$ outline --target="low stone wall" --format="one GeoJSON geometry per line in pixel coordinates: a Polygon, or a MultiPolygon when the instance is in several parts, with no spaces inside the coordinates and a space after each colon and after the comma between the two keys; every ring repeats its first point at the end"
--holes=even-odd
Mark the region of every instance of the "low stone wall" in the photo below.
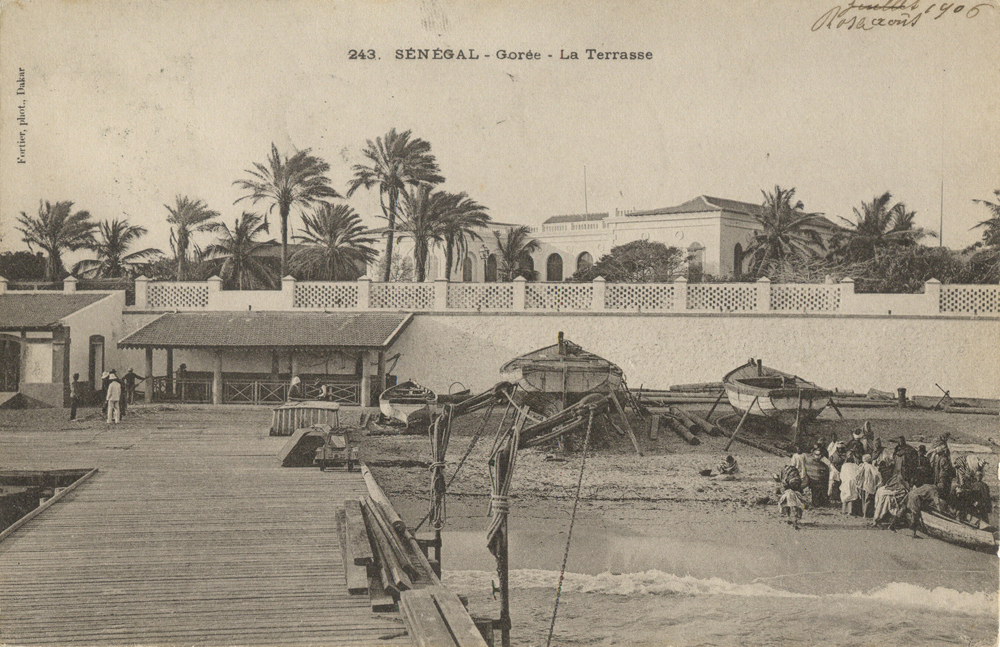
{"type": "Polygon", "coordinates": [[[630,386],[664,389],[672,384],[721,380],[722,376],[751,357],[763,359],[765,365],[802,376],[823,386],[866,392],[870,387],[889,392],[904,386],[910,394],[932,395],[939,393],[936,382],[956,396],[1000,398],[1000,321],[995,317],[947,317],[762,314],[432,313],[419,313],[389,353],[401,353],[394,372],[401,380],[414,379],[439,392],[446,393],[455,381],[477,392],[499,381],[499,367],[514,357],[557,342],[557,333],[621,366],[630,386]]]}

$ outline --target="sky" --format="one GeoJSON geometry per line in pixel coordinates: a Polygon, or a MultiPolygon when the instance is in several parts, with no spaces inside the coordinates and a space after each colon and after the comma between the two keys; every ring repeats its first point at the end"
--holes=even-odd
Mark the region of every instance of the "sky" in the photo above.
{"type": "MultiPolygon", "coordinates": [[[[1000,10],[994,2],[959,6],[907,0],[905,9],[851,9],[830,0],[579,1],[413,1],[26,0],[2,3],[0,27],[0,252],[25,248],[15,227],[19,213],[37,214],[39,201],[70,200],[99,220],[123,217],[150,230],[144,244],[169,250],[166,206],[182,195],[203,200],[231,223],[248,206],[234,184],[254,162],[264,162],[273,142],[284,155],[307,147],[330,163],[332,185],[344,194],[366,142],[396,127],[430,142],[450,191],[464,191],[488,208],[494,220],[536,225],[552,215],[672,206],[702,194],[757,203],[775,185],[795,188],[806,209],[836,219],[886,190],[917,213],[916,224],[937,232],[943,203],[943,243],[959,249],[981,238],[971,227],[989,215],[974,199],[993,199],[1000,182],[1000,10]],[[396,51],[410,48],[472,49],[478,60],[396,60],[396,51]],[[652,52],[652,59],[622,61],[589,59],[586,50],[652,52]],[[824,14],[837,6],[856,28],[815,26],[824,14]],[[498,50],[540,53],[540,60],[498,59],[498,50]],[[376,60],[350,60],[351,49],[375,50],[376,60]],[[873,26],[872,20],[910,19],[911,26],[873,26]]],[[[378,195],[360,189],[349,201],[370,226],[380,226],[378,195]]],[[[883,8],[905,0],[879,0],[883,8]]]]}

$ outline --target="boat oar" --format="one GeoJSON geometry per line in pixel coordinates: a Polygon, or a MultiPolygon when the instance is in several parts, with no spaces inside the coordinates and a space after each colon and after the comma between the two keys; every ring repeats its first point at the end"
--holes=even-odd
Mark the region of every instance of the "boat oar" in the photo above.
{"type": "Polygon", "coordinates": [[[724,389],[719,395],[715,401],[707,415],[705,416],[705,420],[711,422],[710,418],[712,414],[722,399],[726,394],[726,392],[724,389]]]}
{"type": "Polygon", "coordinates": [[[730,447],[736,436],[742,427],[745,421],[749,415],[750,411],[755,404],[758,404],[758,397],[755,397],[753,401],[744,414],[723,450],[724,451],[728,451],[730,447]]]}

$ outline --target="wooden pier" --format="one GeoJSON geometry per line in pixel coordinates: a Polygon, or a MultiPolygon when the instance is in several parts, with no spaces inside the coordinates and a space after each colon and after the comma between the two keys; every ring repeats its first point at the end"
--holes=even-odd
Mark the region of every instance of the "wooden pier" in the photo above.
{"type": "Polygon", "coordinates": [[[0,643],[18,645],[279,645],[362,645],[413,644],[399,613],[373,613],[367,596],[348,595],[336,522],[336,511],[345,498],[359,498],[368,492],[360,472],[280,467],[276,454],[287,439],[268,436],[270,412],[220,408],[139,414],[115,428],[91,421],[82,429],[64,422],[65,429],[0,428],[0,470],[99,468],[90,479],[0,544],[0,643]]]}

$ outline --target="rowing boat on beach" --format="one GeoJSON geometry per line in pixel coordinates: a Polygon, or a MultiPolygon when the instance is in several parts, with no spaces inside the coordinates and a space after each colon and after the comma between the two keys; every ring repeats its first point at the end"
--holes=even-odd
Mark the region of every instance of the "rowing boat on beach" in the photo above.
{"type": "Polygon", "coordinates": [[[727,396],[733,408],[742,413],[775,419],[790,425],[796,421],[807,422],[816,418],[829,403],[832,392],[802,378],[765,366],[758,360],[752,360],[725,375],[723,383],[727,396]]]}
{"type": "Polygon", "coordinates": [[[997,552],[997,539],[995,534],[989,530],[981,529],[946,516],[932,510],[924,510],[921,515],[925,529],[929,535],[947,542],[974,549],[993,553],[997,552]]]}
{"type": "Polygon", "coordinates": [[[433,391],[413,381],[406,381],[383,391],[379,398],[380,411],[386,416],[407,424],[420,412],[428,411],[430,406],[436,402],[437,396],[433,391]]]}

